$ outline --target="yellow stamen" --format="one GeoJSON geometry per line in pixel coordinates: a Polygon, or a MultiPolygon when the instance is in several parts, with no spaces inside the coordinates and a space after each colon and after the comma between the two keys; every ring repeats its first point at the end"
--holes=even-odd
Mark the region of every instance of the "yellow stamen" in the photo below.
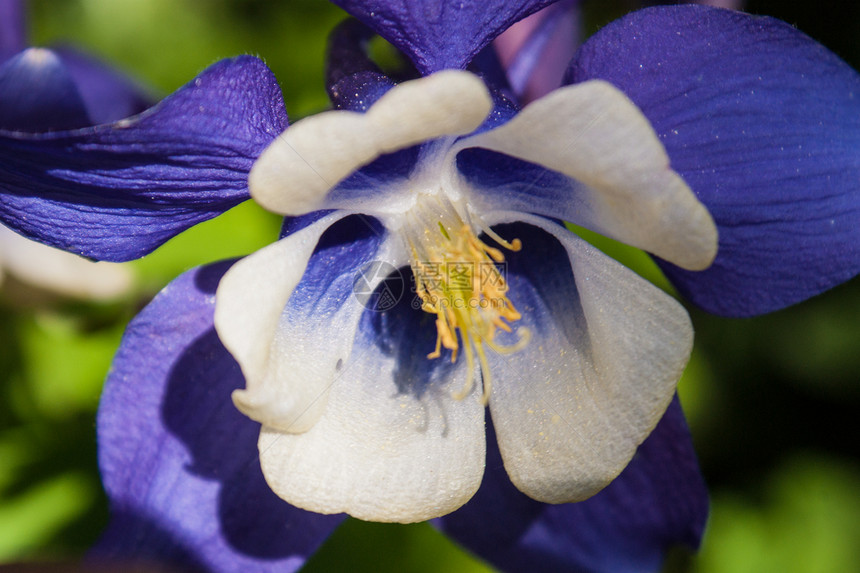
{"type": "MultiPolygon", "coordinates": [[[[527,329],[519,328],[520,339],[514,346],[502,346],[495,342],[496,331],[513,332],[509,324],[522,318],[507,295],[508,285],[497,265],[505,262],[504,253],[499,249],[488,245],[478,238],[470,225],[463,222],[449,203],[440,200],[432,209],[419,208],[413,213],[410,227],[413,232],[407,235],[412,253],[412,267],[416,282],[416,294],[420,297],[422,310],[436,315],[437,338],[435,348],[427,357],[431,359],[440,357],[443,347],[452,351],[452,362],[456,361],[461,344],[467,360],[469,374],[463,388],[453,394],[459,400],[469,394],[474,384],[476,354],[483,382],[482,403],[488,402],[492,387],[488,361],[484,348],[485,344],[497,352],[506,354],[520,350],[527,344],[529,337],[527,329]]],[[[518,238],[508,243],[490,229],[482,226],[482,230],[509,251],[519,251],[522,246],[518,238]]]]}

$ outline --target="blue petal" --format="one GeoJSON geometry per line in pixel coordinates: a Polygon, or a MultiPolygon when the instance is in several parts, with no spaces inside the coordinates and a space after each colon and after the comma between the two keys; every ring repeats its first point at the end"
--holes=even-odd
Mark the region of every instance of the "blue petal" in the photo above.
{"type": "Polygon", "coordinates": [[[98,414],[99,460],[104,484],[111,501],[113,520],[90,557],[101,559],[160,561],[174,566],[215,571],[295,571],[343,518],[339,516],[323,516],[302,511],[283,502],[267,487],[259,468],[256,444],[260,426],[236,411],[229,394],[244,383],[238,366],[220,342],[213,328],[214,296],[216,285],[231,263],[220,263],[187,272],[168,286],[129,326],[106,384],[98,414]]]}
{"type": "MultiPolygon", "coordinates": [[[[315,401],[325,400],[325,412],[308,431],[299,434],[277,432],[265,423],[260,442],[260,457],[263,471],[279,496],[320,512],[344,511],[360,519],[409,523],[428,519],[458,509],[478,490],[484,470],[485,453],[484,424],[485,407],[476,399],[453,400],[450,395],[464,387],[469,373],[464,360],[452,364],[449,356],[430,361],[426,356],[435,346],[434,318],[411,305],[404,292],[405,280],[392,266],[368,272],[367,284],[384,277],[375,297],[359,301],[368,308],[361,315],[358,333],[317,321],[316,329],[337,348],[346,340],[354,343],[349,357],[340,362],[321,393],[313,391],[315,401]]],[[[326,355],[325,349],[313,349],[310,354],[326,355]]],[[[355,299],[344,306],[359,307],[355,299]]]]}
{"type": "Polygon", "coordinates": [[[258,154],[287,126],[281,93],[274,76],[259,59],[245,56],[215,64],[182,89],[142,115],[115,124],[76,131],[31,135],[0,132],[0,221],[24,235],[59,248],[97,259],[117,261],[141,257],[184,229],[215,216],[248,198],[247,175],[258,154]]]}
{"type": "MultiPolygon", "coordinates": [[[[405,282],[390,257],[403,249],[396,237],[381,246],[376,256],[393,264],[371,264],[377,241],[355,217],[332,226],[320,240],[300,284],[291,295],[272,345],[268,371],[282,373],[253,388],[233,397],[237,404],[250,406],[249,416],[262,412],[263,430],[260,440],[260,459],[264,474],[278,495],[303,507],[326,513],[340,510],[362,519],[409,522],[427,519],[458,508],[478,489],[484,466],[484,407],[476,400],[450,400],[450,392],[465,385],[466,367],[446,361],[431,371],[426,355],[435,345],[432,317],[412,307],[404,295],[405,282]],[[430,320],[424,333],[408,332],[417,314],[430,320]],[[300,418],[320,406],[324,408],[309,427],[300,418]],[[365,233],[358,243],[342,241],[358,231],[365,233]],[[284,393],[282,381],[290,382],[291,392],[284,393]],[[300,426],[307,429],[303,432],[288,431],[300,426]],[[419,349],[415,341],[425,342],[423,349],[419,349]],[[297,356],[295,348],[305,349],[297,356]]],[[[218,331],[229,346],[228,321],[223,320],[224,294],[229,294],[236,277],[261,252],[241,262],[223,279],[218,292],[218,331]]],[[[253,370],[243,361],[245,372],[253,370]]]]}
{"type": "Polygon", "coordinates": [[[142,112],[155,103],[151,94],[128,77],[101,61],[86,54],[69,47],[58,47],[53,49],[72,76],[83,100],[92,124],[110,123],[142,112]]]}
{"type": "Polygon", "coordinates": [[[683,294],[707,310],[723,315],[746,316],[769,312],[806,299],[858,274],[860,265],[860,76],[840,59],[792,27],[776,20],[697,5],[650,8],[630,15],[606,27],[586,43],[568,75],[571,82],[603,77],[624,90],[651,121],[668,151],[672,164],[711,212],[720,230],[719,251],[714,266],[703,272],[686,272],[664,262],[663,269],[683,294]]]}
{"type": "Polygon", "coordinates": [[[687,312],[671,297],[554,222],[520,213],[498,214],[497,221],[519,219],[522,223],[492,225],[499,236],[520,239],[522,250],[508,254],[506,264],[508,295],[522,317],[511,324],[513,332],[497,332],[493,342],[502,347],[515,345],[526,330],[532,334],[527,344],[516,352],[486,352],[493,385],[489,405],[507,472],[517,489],[539,501],[558,503],[585,500],[607,486],[626,466],[659,421],[671,401],[693,344],[693,332],[687,312]]]}
{"type": "Polygon", "coordinates": [[[515,489],[507,477],[491,430],[488,436],[487,470],[480,490],[468,504],[456,512],[437,520],[437,527],[503,571],[580,571],[594,573],[615,573],[657,571],[668,548],[680,543],[696,549],[700,541],[708,512],[707,492],[699,470],[689,434],[677,397],[654,431],[640,447],[630,464],[614,482],[592,498],[575,504],[547,505],[532,500],[515,489]]]}
{"type": "Polygon", "coordinates": [[[366,24],[408,56],[422,75],[449,68],[463,69],[481,49],[513,23],[551,3],[556,0],[493,0],[482,2],[465,2],[453,0],[334,0],[335,3],[366,24]]]}
{"type": "Polygon", "coordinates": [[[26,46],[25,10],[22,0],[0,0],[0,64],[15,54],[23,50],[26,46]]]}
{"type": "Polygon", "coordinates": [[[9,59],[0,66],[0,129],[13,131],[36,132],[52,130],[66,130],[84,127],[92,124],[81,95],[71,74],[54,53],[46,49],[30,48],[9,59]]]}

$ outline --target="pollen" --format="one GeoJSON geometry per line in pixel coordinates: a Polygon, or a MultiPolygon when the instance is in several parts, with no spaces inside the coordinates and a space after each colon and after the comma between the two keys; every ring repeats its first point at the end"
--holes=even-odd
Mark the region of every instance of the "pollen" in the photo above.
{"type": "MultiPolygon", "coordinates": [[[[508,286],[504,274],[504,252],[479,239],[472,225],[466,222],[446,200],[430,200],[411,212],[408,237],[416,294],[420,301],[422,310],[436,317],[437,336],[435,349],[427,355],[429,360],[441,357],[443,347],[451,351],[451,359],[454,363],[461,353],[465,355],[469,371],[464,387],[452,395],[457,399],[464,399],[473,389],[477,363],[480,367],[483,388],[482,402],[487,405],[492,387],[486,347],[503,354],[516,352],[528,343],[529,331],[524,328],[518,328],[519,341],[511,346],[500,345],[496,340],[497,331],[513,332],[510,324],[521,319],[521,315],[508,296],[508,286]]],[[[481,229],[505,249],[516,253],[523,247],[518,239],[508,242],[483,225],[481,229]]]]}

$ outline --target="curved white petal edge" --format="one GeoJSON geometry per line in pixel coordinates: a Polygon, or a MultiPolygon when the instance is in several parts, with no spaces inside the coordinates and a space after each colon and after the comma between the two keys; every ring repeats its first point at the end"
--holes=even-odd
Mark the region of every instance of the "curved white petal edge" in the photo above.
{"type": "Polygon", "coordinates": [[[466,369],[461,360],[447,378],[430,385],[422,392],[404,391],[396,382],[398,366],[396,358],[367,343],[357,342],[349,361],[333,382],[325,413],[310,430],[301,434],[284,433],[264,427],[259,442],[262,470],[270,487],[282,498],[296,506],[320,513],[345,513],[363,520],[406,523],[422,521],[450,513],[466,503],[479,488],[485,465],[484,408],[478,399],[455,400],[450,395],[465,383],[466,369]]]}
{"type": "Polygon", "coordinates": [[[492,110],[492,101],[485,85],[478,77],[466,72],[449,70],[397,85],[386,93],[364,114],[348,111],[324,112],[299,121],[290,127],[268,147],[254,165],[249,176],[249,187],[252,197],[268,210],[287,215],[298,215],[324,208],[326,195],[341,180],[381,155],[439,137],[468,134],[478,127],[492,110]]]}
{"type": "Polygon", "coordinates": [[[293,432],[305,431],[314,424],[325,408],[328,388],[338,369],[347,360],[357,322],[363,308],[354,299],[311,323],[292,320],[285,307],[304,273],[310,258],[321,236],[331,225],[350,214],[342,211],[329,214],[306,228],[260,250],[234,264],[223,277],[216,292],[215,328],[223,344],[239,363],[246,381],[246,389],[233,392],[234,403],[241,412],[265,425],[293,432]],[[320,330],[323,325],[332,325],[341,337],[332,339],[326,330],[320,330]]]}
{"type": "Polygon", "coordinates": [[[717,229],[708,211],[678,174],[669,167],[669,159],[657,135],[644,115],[621,91],[604,81],[595,80],[558,89],[527,106],[511,120],[497,128],[460,141],[450,151],[452,164],[455,153],[470,147],[486,148],[537,164],[561,173],[585,184],[577,190],[587,195],[569,203],[579,206],[575,213],[542,212],[540,204],[535,204],[534,213],[563,218],[652,253],[686,269],[701,270],[712,264],[717,252],[717,229]]]}
{"type": "Polygon", "coordinates": [[[505,356],[491,352],[489,357],[494,377],[490,408],[506,470],[517,488],[535,499],[553,504],[585,500],[607,485],[626,467],[639,445],[649,435],[669,405],[692,349],[693,329],[687,312],[676,300],[565,229],[541,218],[517,213],[493,214],[492,223],[522,221],[540,228],[555,237],[568,253],[578,307],[567,317],[541,309],[519,308],[525,318],[537,315],[550,316],[553,321],[531,326],[536,335],[525,349],[505,356]]]}

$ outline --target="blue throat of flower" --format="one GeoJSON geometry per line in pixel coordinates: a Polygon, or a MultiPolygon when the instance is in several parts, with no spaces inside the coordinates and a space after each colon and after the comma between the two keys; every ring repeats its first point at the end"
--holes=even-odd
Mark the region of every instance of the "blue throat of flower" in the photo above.
{"type": "MultiPolygon", "coordinates": [[[[437,339],[434,351],[428,354],[428,359],[440,358],[443,347],[451,351],[451,360],[455,363],[461,348],[466,357],[469,373],[464,387],[453,395],[455,399],[464,399],[473,389],[476,371],[476,358],[479,365],[483,389],[482,401],[486,406],[492,389],[491,377],[485,346],[500,354],[507,354],[521,350],[528,342],[531,333],[523,326],[516,331],[520,339],[513,345],[501,345],[495,339],[498,330],[512,332],[511,324],[522,317],[508,297],[508,285],[504,275],[505,253],[479,239],[472,222],[466,222],[447,199],[434,194],[422,197],[406,215],[405,238],[411,257],[410,265],[415,279],[416,294],[420,299],[422,310],[436,316],[437,339]]],[[[522,248],[520,240],[506,241],[482,223],[478,228],[507,250],[515,252],[522,248]]]]}

